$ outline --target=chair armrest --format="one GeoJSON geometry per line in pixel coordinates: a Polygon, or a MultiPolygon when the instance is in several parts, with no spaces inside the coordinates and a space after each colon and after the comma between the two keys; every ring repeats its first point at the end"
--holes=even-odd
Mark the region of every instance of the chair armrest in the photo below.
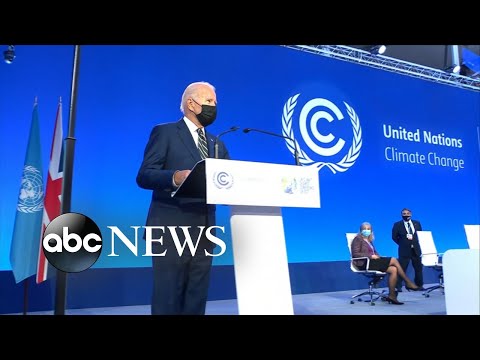
{"type": "Polygon", "coordinates": [[[366,269],[368,269],[369,265],[370,258],[368,257],[359,257],[355,258],[351,258],[351,261],[356,260],[366,259],[367,260],[366,265],[366,269]]]}
{"type": "Polygon", "coordinates": [[[437,257],[437,259],[442,258],[444,253],[423,253],[422,252],[421,257],[428,255],[436,255],[437,257]]]}
{"type": "Polygon", "coordinates": [[[443,267],[442,263],[440,262],[443,256],[443,253],[422,253],[421,257],[429,255],[435,255],[437,257],[436,264],[433,266],[442,267],[443,267]]]}
{"type": "Polygon", "coordinates": [[[422,253],[421,256],[430,255],[437,255],[438,257],[443,256],[443,253],[422,253]]]}
{"type": "Polygon", "coordinates": [[[358,257],[356,258],[351,258],[351,260],[356,260],[365,259],[369,259],[369,257],[358,257]]]}

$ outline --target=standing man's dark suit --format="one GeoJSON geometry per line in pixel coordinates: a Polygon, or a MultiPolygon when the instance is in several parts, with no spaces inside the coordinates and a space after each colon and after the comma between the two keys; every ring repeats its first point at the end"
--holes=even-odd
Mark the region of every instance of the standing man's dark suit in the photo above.
{"type": "MultiPolygon", "coordinates": [[[[411,219],[411,211],[408,209],[402,209],[402,220],[394,223],[392,229],[392,239],[398,246],[398,259],[401,266],[406,274],[408,266],[411,260],[415,275],[414,280],[415,284],[421,288],[423,287],[423,266],[421,260],[421,250],[418,239],[417,232],[422,230],[421,222],[411,219]],[[410,226],[410,230],[407,224],[407,222],[410,226]]],[[[397,291],[401,291],[402,281],[400,277],[397,283],[397,291]]]]}
{"type": "MultiPolygon", "coordinates": [[[[192,83],[186,90],[182,99],[182,109],[186,116],[176,122],[157,125],[152,130],[144,153],[144,157],[136,179],[141,188],[153,190],[146,226],[165,226],[165,231],[154,229],[152,239],[158,239],[163,236],[163,244],[153,241],[152,253],[157,254],[165,252],[165,256],[152,256],[153,276],[152,314],[204,314],[208,292],[212,256],[206,256],[205,249],[210,255],[214,253],[215,244],[208,240],[203,233],[196,251],[193,257],[187,245],[181,257],[166,226],[190,226],[191,238],[195,244],[201,226],[209,227],[215,224],[215,206],[198,199],[172,197],[171,193],[180,185],[197,162],[202,160],[195,138],[197,128],[202,128],[194,113],[200,113],[200,109],[214,109],[213,120],[216,116],[216,97],[212,102],[215,106],[206,106],[208,97],[201,91],[210,90],[210,84],[192,83]],[[180,179],[178,175],[187,174],[180,179]],[[194,103],[198,101],[199,107],[194,103]]],[[[208,148],[208,157],[214,157],[214,136],[205,131],[208,148]]],[[[228,159],[229,154],[223,142],[219,141],[219,158],[228,159]]],[[[183,245],[182,231],[176,230],[183,245]]],[[[200,114],[195,114],[201,119],[200,114]]]]}

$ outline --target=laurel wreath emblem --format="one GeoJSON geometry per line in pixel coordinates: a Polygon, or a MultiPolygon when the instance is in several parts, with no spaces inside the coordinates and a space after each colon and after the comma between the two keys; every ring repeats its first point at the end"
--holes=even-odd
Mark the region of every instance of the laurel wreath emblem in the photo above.
{"type": "Polygon", "coordinates": [[[18,204],[17,207],[18,211],[25,213],[33,213],[39,211],[43,209],[43,204],[39,204],[32,207],[30,206],[26,206],[18,204]]]}
{"type": "Polygon", "coordinates": [[[285,104],[283,109],[282,120],[282,131],[283,135],[291,138],[293,140],[285,139],[287,147],[294,157],[295,155],[295,145],[299,154],[299,160],[302,165],[309,165],[317,167],[318,170],[325,166],[329,168],[334,174],[337,172],[344,172],[353,166],[359,155],[362,145],[362,132],[358,116],[352,107],[344,101],[345,105],[352,124],[353,134],[353,142],[347,154],[337,163],[323,162],[314,162],[300,147],[294,136],[294,133],[292,127],[292,118],[295,106],[297,105],[297,98],[299,97],[300,93],[289,98],[285,104]]]}
{"type": "MultiPolygon", "coordinates": [[[[23,202],[19,201],[17,205],[17,210],[24,213],[34,213],[42,210],[44,206],[43,205],[43,191],[40,191],[37,195],[38,198],[35,204],[31,205],[27,205],[23,202]]],[[[23,178],[34,177],[41,177],[40,171],[33,166],[27,165],[24,167],[23,178]]]]}

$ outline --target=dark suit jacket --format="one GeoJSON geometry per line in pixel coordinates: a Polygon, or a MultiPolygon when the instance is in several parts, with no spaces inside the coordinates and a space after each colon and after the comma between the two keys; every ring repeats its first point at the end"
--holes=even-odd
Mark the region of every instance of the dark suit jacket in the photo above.
{"type": "MultiPolygon", "coordinates": [[[[359,233],[353,240],[351,244],[351,254],[352,258],[366,257],[371,258],[372,255],[379,255],[375,248],[372,249],[366,241],[362,237],[359,233]]],[[[366,259],[361,259],[359,260],[353,260],[354,266],[360,267],[364,266],[367,261],[366,259]]]]}
{"type": "MultiPolygon", "coordinates": [[[[208,205],[202,200],[191,198],[176,198],[171,196],[171,192],[175,190],[172,181],[175,170],[181,170],[192,169],[197,162],[201,161],[201,157],[194,140],[183,118],[175,123],[166,123],[155,126],[152,130],[144,152],[144,157],[136,178],[137,183],[141,188],[153,190],[150,206],[146,222],[148,226],[211,226],[215,224],[215,205],[208,205]]],[[[159,230],[153,230],[154,239],[164,235],[164,246],[174,246],[171,240],[166,227],[164,233],[159,230]]],[[[204,129],[208,145],[209,157],[214,157],[214,143],[215,137],[204,129]]],[[[230,159],[229,154],[223,142],[219,140],[219,158],[230,159]]]]}
{"type": "Polygon", "coordinates": [[[394,242],[398,244],[398,257],[411,257],[411,245],[413,244],[415,252],[419,257],[421,255],[421,251],[418,239],[417,232],[422,230],[422,227],[419,221],[411,219],[415,230],[415,232],[413,236],[413,240],[407,240],[407,231],[404,224],[403,220],[394,223],[392,229],[392,238],[394,242]]]}

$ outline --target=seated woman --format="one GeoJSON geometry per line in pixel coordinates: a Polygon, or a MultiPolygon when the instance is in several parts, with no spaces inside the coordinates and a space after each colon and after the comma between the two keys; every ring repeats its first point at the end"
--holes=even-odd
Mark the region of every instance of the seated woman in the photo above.
{"type": "MultiPolygon", "coordinates": [[[[392,257],[381,257],[378,253],[373,245],[373,241],[374,237],[371,224],[367,222],[363,222],[360,227],[360,231],[352,241],[351,248],[352,258],[368,257],[369,261],[368,270],[374,270],[389,273],[388,285],[389,289],[389,294],[386,300],[392,304],[401,305],[404,303],[397,300],[397,295],[395,290],[398,276],[400,276],[405,282],[405,286],[407,290],[417,291],[422,289],[409,279],[396,258],[392,257]]],[[[367,259],[359,259],[357,260],[353,260],[354,265],[360,270],[365,270],[367,266],[367,259]]]]}

